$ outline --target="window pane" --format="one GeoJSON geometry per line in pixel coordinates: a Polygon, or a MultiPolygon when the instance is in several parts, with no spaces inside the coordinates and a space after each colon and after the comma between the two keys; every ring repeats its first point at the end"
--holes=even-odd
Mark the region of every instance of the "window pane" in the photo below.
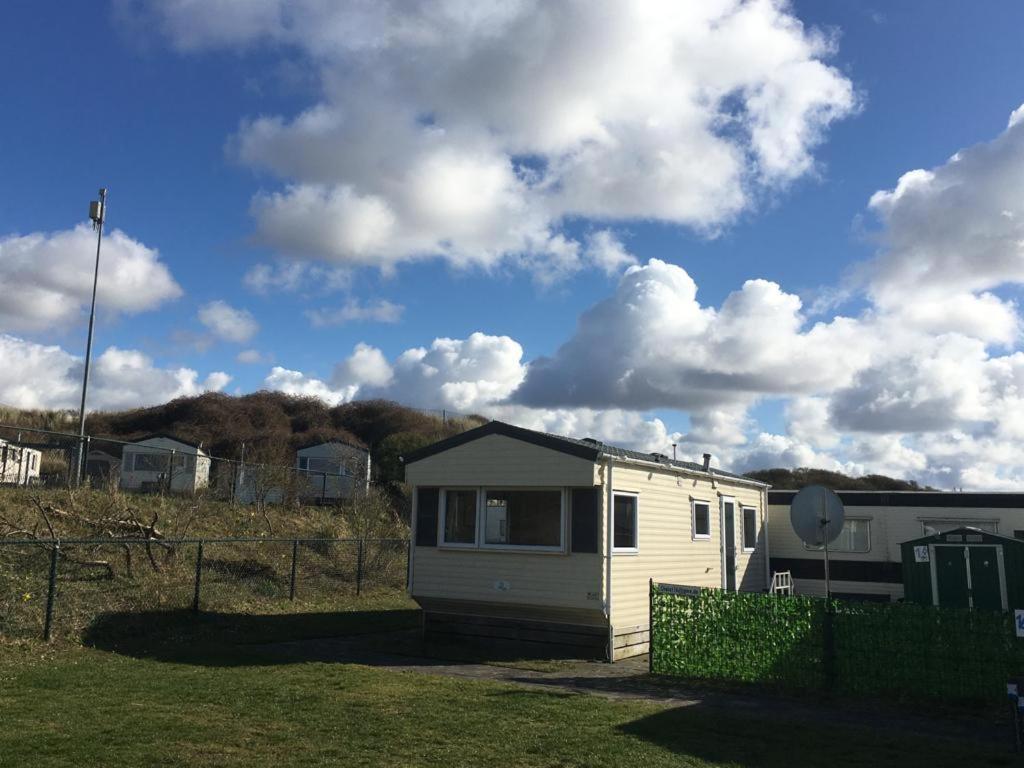
{"type": "Polygon", "coordinates": [[[752,508],[745,508],[742,510],[743,516],[743,546],[747,549],[754,549],[756,545],[757,535],[757,517],[756,510],[752,508]]]}
{"type": "Polygon", "coordinates": [[[486,496],[485,513],[485,543],[519,546],[546,546],[557,547],[561,545],[561,491],[520,491],[488,491],[486,496]]]}
{"type": "Polygon", "coordinates": [[[335,459],[323,457],[309,457],[307,463],[307,468],[310,472],[332,474],[340,474],[340,463],[335,459]]]}
{"type": "Polygon", "coordinates": [[[450,490],[445,492],[445,520],[444,541],[448,543],[475,543],[476,503],[477,495],[475,490],[450,490]]]}
{"type": "Polygon", "coordinates": [[[631,496],[614,496],[614,533],[613,544],[614,548],[637,548],[636,533],[637,513],[636,498],[631,496]]]}
{"type": "Polygon", "coordinates": [[[710,508],[708,504],[704,503],[694,503],[694,536],[710,536],[710,508]]]}

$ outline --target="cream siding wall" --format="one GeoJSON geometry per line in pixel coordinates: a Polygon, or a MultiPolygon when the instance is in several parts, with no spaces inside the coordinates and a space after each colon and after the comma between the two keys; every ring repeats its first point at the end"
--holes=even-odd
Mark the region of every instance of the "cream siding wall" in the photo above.
{"type": "MultiPolygon", "coordinates": [[[[996,533],[1012,537],[1015,530],[1024,530],[1024,509],[938,507],[868,506],[847,506],[844,510],[847,518],[868,520],[870,524],[870,550],[866,553],[830,553],[830,559],[854,561],[901,563],[900,543],[923,536],[925,522],[934,520],[963,522],[969,525],[973,522],[993,522],[997,524],[996,533]]],[[[822,552],[807,550],[791,528],[789,506],[773,504],[769,506],[772,558],[823,559],[822,552]]],[[[888,595],[894,601],[904,596],[903,584],[897,583],[858,581],[832,581],[832,591],[854,594],[888,595]]],[[[799,594],[825,596],[824,579],[794,579],[794,590],[799,594]]]]}
{"type": "MultiPolygon", "coordinates": [[[[412,568],[411,595],[415,597],[460,600],[511,606],[538,606],[589,611],[599,620],[602,612],[602,554],[569,553],[569,510],[567,501],[563,532],[564,553],[542,553],[510,550],[452,549],[443,547],[415,547],[412,568]]],[[[500,435],[488,435],[481,438],[410,464],[406,468],[406,481],[414,486],[435,487],[499,487],[550,488],[593,487],[596,477],[596,465],[590,461],[500,435]]]]}
{"type": "Polygon", "coordinates": [[[612,557],[612,623],[616,647],[616,658],[646,652],[649,623],[649,579],[662,582],[719,588],[723,585],[720,500],[723,495],[735,498],[736,587],[747,592],[766,589],[764,557],[764,508],[760,489],[731,483],[725,479],[711,481],[667,470],[649,469],[616,463],[612,470],[614,491],[638,494],[638,553],[614,553],[612,557]],[[711,539],[693,540],[691,505],[693,499],[709,502],[711,519],[711,539]],[[742,552],[742,506],[754,507],[758,516],[758,543],[753,553],[742,552]]]}
{"type": "Polygon", "coordinates": [[[596,465],[591,461],[500,435],[489,435],[406,465],[406,481],[412,485],[429,486],[472,486],[495,485],[520,486],[593,486],[596,481],[596,465]]]}

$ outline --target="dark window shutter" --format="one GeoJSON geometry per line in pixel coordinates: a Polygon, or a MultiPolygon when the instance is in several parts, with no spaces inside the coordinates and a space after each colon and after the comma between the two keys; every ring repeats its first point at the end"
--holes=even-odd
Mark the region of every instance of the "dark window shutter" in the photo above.
{"type": "Polygon", "coordinates": [[[599,544],[600,488],[591,487],[589,488],[575,488],[571,490],[571,551],[578,553],[599,553],[599,544]]]}
{"type": "Polygon", "coordinates": [[[417,488],[416,546],[437,546],[437,527],[439,500],[439,488],[417,488]]]}

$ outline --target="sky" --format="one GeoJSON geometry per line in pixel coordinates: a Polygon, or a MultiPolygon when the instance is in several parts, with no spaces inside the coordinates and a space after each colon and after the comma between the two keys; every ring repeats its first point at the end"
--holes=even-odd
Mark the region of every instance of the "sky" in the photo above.
{"type": "Polygon", "coordinates": [[[30,408],[77,407],[96,242],[86,214],[101,185],[109,188],[89,407],[124,409],[213,390],[239,394],[268,388],[340,402],[380,396],[422,408],[481,414],[539,429],[693,457],[708,450],[728,470],[801,465],[902,476],[942,488],[1019,489],[1024,476],[1024,368],[1019,301],[1024,265],[1024,84],[1018,46],[1024,7],[1015,3],[709,1],[700,3],[569,0],[321,2],[317,0],[120,0],[105,4],[12,0],[0,32],[0,145],[0,404],[30,408]]]}

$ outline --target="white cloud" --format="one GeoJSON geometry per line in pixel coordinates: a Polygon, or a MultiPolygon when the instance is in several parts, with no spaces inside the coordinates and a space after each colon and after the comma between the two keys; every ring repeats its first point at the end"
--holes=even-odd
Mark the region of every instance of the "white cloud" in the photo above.
{"type": "Polygon", "coordinates": [[[604,229],[593,233],[588,236],[586,244],[586,257],[595,265],[608,275],[619,275],[625,267],[635,264],[637,260],[635,256],[628,252],[617,236],[610,230],[604,229]]]}
{"type": "Polygon", "coordinates": [[[359,387],[354,385],[340,388],[333,388],[327,381],[279,366],[274,366],[264,381],[265,385],[269,389],[293,395],[318,397],[332,406],[352,400],[359,387]]]}
{"type": "MultiPolygon", "coordinates": [[[[212,372],[202,381],[195,370],[188,368],[163,368],[156,366],[150,358],[138,351],[109,347],[94,359],[91,369],[88,405],[91,410],[120,409],[162,403],[177,397],[222,390],[232,378],[224,372],[212,372]]],[[[82,370],[82,360],[57,346],[36,344],[13,336],[0,334],[0,403],[21,408],[77,408],[80,401],[82,370]]]]}
{"type": "Polygon", "coordinates": [[[367,322],[396,323],[400,320],[405,308],[403,306],[384,299],[379,299],[364,303],[355,298],[351,298],[338,308],[323,308],[307,310],[305,314],[313,327],[317,328],[340,325],[352,322],[367,322]]]}
{"type": "Polygon", "coordinates": [[[260,328],[252,313],[247,310],[234,308],[222,300],[216,300],[203,305],[198,312],[198,317],[200,321],[213,335],[222,340],[237,343],[245,343],[254,337],[260,328]]]}
{"type": "Polygon", "coordinates": [[[352,355],[336,367],[331,380],[337,385],[364,388],[368,387],[381,388],[386,387],[391,384],[394,376],[394,371],[381,350],[361,342],[356,347],[352,355]]]}
{"type": "Polygon", "coordinates": [[[875,192],[869,206],[883,224],[881,253],[864,273],[873,300],[882,307],[895,307],[904,302],[939,304],[951,296],[982,292],[1004,284],[1024,284],[1024,195],[1024,123],[1012,116],[1009,126],[995,139],[959,151],[941,166],[928,170],[912,170],[902,175],[894,189],[875,192]]]}
{"type": "Polygon", "coordinates": [[[301,261],[280,260],[274,263],[259,263],[250,268],[243,277],[243,285],[252,292],[259,295],[267,295],[278,292],[294,293],[323,294],[350,288],[351,282],[351,270],[345,267],[327,266],[301,261]]]}
{"type": "Polygon", "coordinates": [[[544,283],[594,264],[610,271],[627,262],[624,254],[592,242],[590,263],[561,231],[564,220],[580,217],[608,222],[659,220],[714,234],[764,195],[813,170],[813,152],[830,124],[858,108],[851,81],[828,63],[836,42],[820,31],[804,27],[782,0],[721,0],[709,3],[602,1],[433,2],[425,3],[220,0],[216,3],[122,3],[181,50],[264,47],[302,51],[321,76],[322,100],[294,117],[266,116],[244,121],[231,146],[242,163],[270,171],[285,182],[282,189],[257,196],[252,203],[260,238],[282,254],[390,269],[405,261],[441,256],[454,266],[492,269],[508,261],[536,271],[544,283]]]}
{"type": "Polygon", "coordinates": [[[258,349],[246,349],[239,352],[236,356],[236,361],[245,364],[257,364],[267,362],[270,356],[262,354],[258,349]]]}
{"type": "MultiPolygon", "coordinates": [[[[96,237],[88,224],[80,224],[73,229],[49,233],[34,233],[0,238],[0,330],[38,330],[72,322],[90,306],[95,264],[96,237]]],[[[102,248],[97,296],[98,311],[132,314],[154,309],[166,301],[179,297],[182,292],[156,251],[133,239],[116,228],[106,235],[102,248]]]]}

